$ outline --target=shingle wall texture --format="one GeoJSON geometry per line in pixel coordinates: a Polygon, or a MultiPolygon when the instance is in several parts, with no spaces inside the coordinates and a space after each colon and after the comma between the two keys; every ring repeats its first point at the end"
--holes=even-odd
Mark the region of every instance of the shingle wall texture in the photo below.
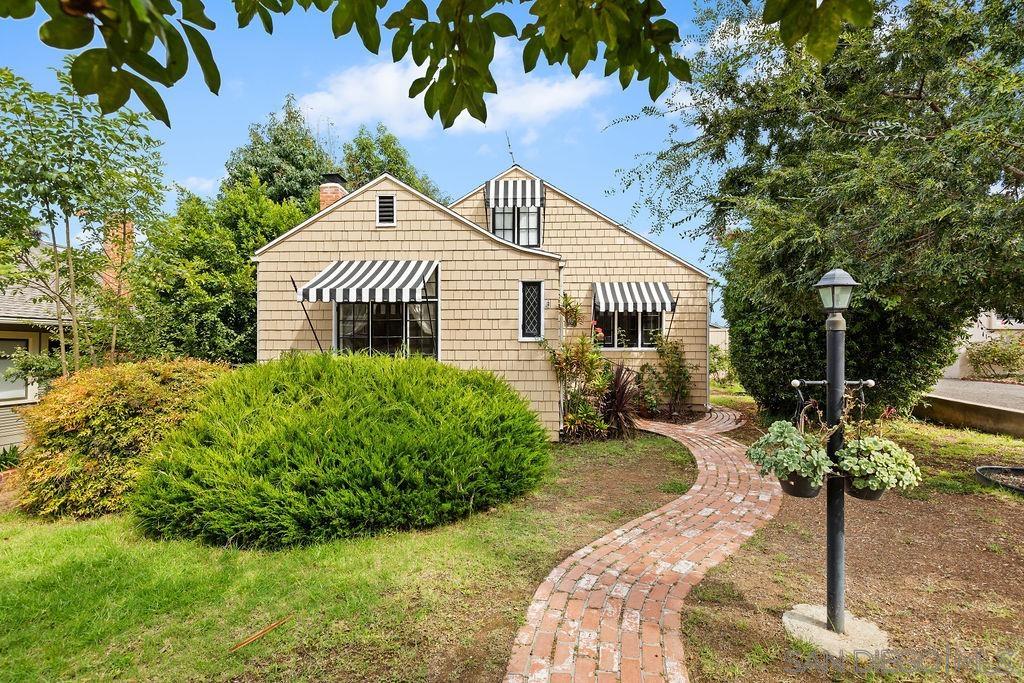
{"type": "MultiPolygon", "coordinates": [[[[528,399],[554,438],[559,426],[559,388],[545,352],[538,343],[519,341],[519,281],[544,282],[545,332],[557,330],[558,260],[503,244],[384,178],[258,256],[258,360],[270,360],[289,350],[317,350],[316,342],[295,295],[290,278],[301,285],[335,259],[440,260],[440,360],[458,367],[488,369],[505,378],[528,399]],[[397,226],[392,228],[375,228],[377,194],[396,194],[397,226]]],[[[305,303],[321,344],[330,349],[332,333],[332,303],[305,303]]]]}
{"type": "MultiPolygon", "coordinates": [[[[642,239],[548,185],[546,191],[542,244],[544,249],[561,255],[565,263],[562,280],[564,290],[582,304],[585,326],[566,331],[568,336],[588,332],[593,306],[592,283],[596,281],[658,281],[667,282],[676,301],[675,313],[664,313],[665,336],[683,341],[687,360],[693,367],[690,401],[696,409],[703,409],[708,402],[707,367],[708,304],[707,279],[703,274],[656,249],[642,239]]],[[[458,201],[452,208],[482,226],[489,227],[488,213],[481,190],[458,201]]],[[[632,351],[607,349],[603,351],[609,359],[637,369],[646,362],[657,363],[657,354],[652,350],[632,351]]],[[[531,177],[519,168],[512,168],[501,177],[526,178],[531,177]]]]}

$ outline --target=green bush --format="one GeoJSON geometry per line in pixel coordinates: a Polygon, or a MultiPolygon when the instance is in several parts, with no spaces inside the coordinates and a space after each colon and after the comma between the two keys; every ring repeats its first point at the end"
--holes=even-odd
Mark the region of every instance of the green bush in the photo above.
{"type": "Polygon", "coordinates": [[[691,369],[686,361],[683,341],[667,339],[658,334],[655,341],[659,362],[657,366],[647,363],[642,366],[640,372],[640,383],[645,389],[641,390],[647,392],[653,388],[666,403],[667,410],[671,414],[681,413],[687,407],[686,402],[690,394],[691,382],[691,369]]]}
{"type": "MultiPolygon", "coordinates": [[[[935,384],[945,367],[956,359],[956,347],[965,321],[956,311],[944,312],[940,306],[930,310],[927,318],[918,318],[906,311],[890,310],[874,299],[856,296],[846,316],[848,328],[846,336],[847,378],[876,379],[876,387],[866,392],[869,414],[876,414],[889,405],[905,413],[914,406],[921,395],[935,384]]],[[[742,294],[743,283],[731,275],[723,293],[724,314],[730,325],[730,358],[740,383],[770,417],[792,415],[797,398],[790,384],[792,379],[825,379],[825,314],[819,307],[779,306],[748,298],[742,294]]],[[[816,297],[812,291],[806,297],[816,297]]]]}
{"type": "Polygon", "coordinates": [[[991,378],[1024,372],[1024,339],[1011,336],[1007,336],[969,344],[967,350],[967,357],[976,375],[985,378],[991,378]]]}
{"type": "Polygon", "coordinates": [[[547,434],[525,400],[506,383],[488,372],[459,370],[430,359],[358,355],[302,354],[240,369],[214,383],[201,410],[167,437],[144,468],[132,506],[144,533],[164,538],[195,538],[211,544],[274,548],[389,530],[430,527],[485,509],[532,489],[544,475],[548,464],[547,434]]]}
{"type": "Polygon", "coordinates": [[[22,456],[20,505],[25,511],[44,516],[88,517],[118,511],[125,506],[125,495],[133,487],[141,460],[172,426],[176,425],[193,410],[206,387],[214,378],[226,371],[227,367],[190,359],[131,363],[82,370],[66,379],[56,379],[40,403],[20,411],[28,428],[28,451],[22,456]]]}

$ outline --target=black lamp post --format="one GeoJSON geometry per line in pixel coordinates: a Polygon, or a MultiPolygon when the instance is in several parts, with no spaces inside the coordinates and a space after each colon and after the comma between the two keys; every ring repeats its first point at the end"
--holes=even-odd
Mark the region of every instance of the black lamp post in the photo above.
{"type": "MultiPolygon", "coordinates": [[[[835,269],[825,274],[814,286],[818,291],[828,315],[826,322],[826,421],[829,426],[839,426],[842,416],[846,383],[845,376],[845,340],[846,322],[842,314],[849,306],[853,288],[859,284],[845,270],[835,269]]],[[[844,480],[838,477],[829,477],[826,486],[827,508],[827,599],[826,603],[827,627],[835,633],[845,633],[844,605],[845,601],[845,534],[844,525],[845,505],[844,480]]],[[[827,445],[827,454],[834,463],[837,453],[843,446],[843,433],[840,425],[831,435],[827,445]]]]}

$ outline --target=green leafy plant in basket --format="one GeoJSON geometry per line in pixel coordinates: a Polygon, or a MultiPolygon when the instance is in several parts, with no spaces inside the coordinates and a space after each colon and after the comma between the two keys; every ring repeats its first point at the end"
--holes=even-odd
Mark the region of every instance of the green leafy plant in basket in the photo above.
{"type": "Polygon", "coordinates": [[[886,490],[893,488],[911,489],[921,482],[921,472],[910,453],[892,440],[879,436],[865,436],[859,438],[851,439],[837,455],[838,465],[848,476],[846,483],[847,492],[856,497],[871,500],[879,499],[886,490]]]}
{"type": "Polygon", "coordinates": [[[781,420],[773,423],[765,434],[749,447],[746,455],[754,464],[759,466],[762,474],[773,474],[779,479],[785,493],[799,497],[814,497],[819,492],[826,474],[830,472],[831,464],[826,452],[825,444],[828,432],[807,433],[788,421],[781,420]]]}

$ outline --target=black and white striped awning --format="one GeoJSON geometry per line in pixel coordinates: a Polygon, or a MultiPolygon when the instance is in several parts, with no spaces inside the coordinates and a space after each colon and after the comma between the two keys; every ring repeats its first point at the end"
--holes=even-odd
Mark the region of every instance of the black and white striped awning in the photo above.
{"type": "Polygon", "coordinates": [[[593,291],[595,307],[600,312],[658,312],[675,310],[675,301],[667,284],[659,282],[593,282],[593,291]]]}
{"type": "Polygon", "coordinates": [[[296,296],[298,301],[367,302],[377,302],[418,301],[424,299],[426,285],[437,269],[438,261],[367,260],[363,261],[334,261],[299,289],[296,296]]]}
{"type": "Polygon", "coordinates": [[[544,182],[538,179],[507,179],[503,180],[490,180],[485,185],[485,201],[488,208],[503,207],[543,207],[545,196],[544,182]]]}

